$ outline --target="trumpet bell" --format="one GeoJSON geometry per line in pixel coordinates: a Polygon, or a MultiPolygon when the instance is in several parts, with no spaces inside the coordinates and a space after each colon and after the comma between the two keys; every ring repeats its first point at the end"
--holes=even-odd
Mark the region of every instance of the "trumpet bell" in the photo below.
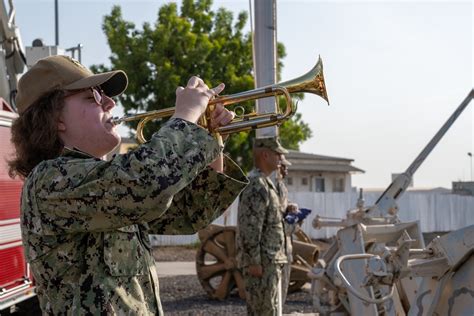
{"type": "Polygon", "coordinates": [[[297,93],[302,92],[315,94],[323,98],[329,104],[329,100],[326,87],[323,70],[323,65],[321,57],[319,55],[316,65],[309,71],[305,74],[297,78],[287,81],[278,84],[278,85],[286,88],[289,93],[297,93]]]}

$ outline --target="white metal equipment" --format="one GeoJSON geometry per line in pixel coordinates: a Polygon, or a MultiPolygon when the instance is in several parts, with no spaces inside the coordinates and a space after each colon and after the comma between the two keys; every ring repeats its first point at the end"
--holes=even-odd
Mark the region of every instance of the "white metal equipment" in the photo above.
{"type": "Polygon", "coordinates": [[[348,211],[345,219],[333,219],[316,217],[313,223],[313,227],[335,226],[342,227],[337,233],[334,244],[322,255],[309,275],[312,279],[313,306],[318,313],[332,315],[471,315],[474,310],[474,224],[436,238],[426,248],[418,221],[402,223],[397,216],[398,210],[397,201],[407,188],[415,172],[453,123],[474,97],[474,89],[469,94],[421,152],[405,172],[397,177],[372,207],[366,208],[361,195],[356,209],[348,211]]]}

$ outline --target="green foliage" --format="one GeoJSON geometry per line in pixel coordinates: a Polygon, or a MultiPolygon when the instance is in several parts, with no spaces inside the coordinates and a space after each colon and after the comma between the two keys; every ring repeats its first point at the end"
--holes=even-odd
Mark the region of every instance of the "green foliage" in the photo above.
{"type": "Polygon", "coordinates": [[[295,150],[299,150],[299,142],[306,140],[312,136],[312,132],[308,124],[304,123],[301,119],[301,113],[296,113],[291,120],[289,120],[282,124],[279,129],[281,141],[284,148],[295,150]]]}
{"type": "MultiPolygon", "coordinates": [[[[161,109],[174,106],[176,86],[185,86],[191,75],[199,75],[211,87],[223,82],[226,84],[225,95],[254,89],[251,35],[242,33],[248,18],[246,11],[239,13],[235,21],[232,13],[222,7],[215,12],[211,10],[212,0],[183,0],[179,13],[176,3],[165,4],[159,10],[155,24],[145,23],[140,31],[133,23],[123,20],[120,6],[114,6],[110,14],[104,17],[103,27],[112,53],[110,60],[113,69],[123,69],[129,77],[129,85],[127,91],[118,99],[127,114],[161,109]]],[[[226,143],[226,151],[247,170],[252,166],[251,145],[255,133],[239,133],[229,137],[226,143]]],[[[308,126],[297,117],[282,125],[280,132],[283,144],[289,148],[298,149],[298,143],[310,137],[311,132],[308,126]]],[[[283,67],[281,60],[286,54],[284,44],[278,43],[278,70],[283,67]]],[[[147,124],[145,131],[146,139],[159,127],[160,121],[147,124]]],[[[106,71],[111,70],[103,65],[93,67],[95,71],[106,71]]],[[[242,105],[248,113],[253,106],[249,101],[242,105]]],[[[129,127],[136,128],[136,122],[129,127]]]]}

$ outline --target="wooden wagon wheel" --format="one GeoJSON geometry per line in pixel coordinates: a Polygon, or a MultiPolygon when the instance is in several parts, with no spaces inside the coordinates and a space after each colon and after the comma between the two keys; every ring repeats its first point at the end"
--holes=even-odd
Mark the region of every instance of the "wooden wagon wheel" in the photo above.
{"type": "Polygon", "coordinates": [[[240,298],[245,299],[245,292],[243,279],[240,271],[237,267],[236,258],[236,247],[235,243],[236,227],[227,227],[215,225],[211,225],[207,228],[199,232],[199,237],[201,241],[201,245],[196,256],[196,269],[198,278],[202,286],[211,298],[223,300],[228,296],[232,289],[237,286],[240,298]]]}
{"type": "Polygon", "coordinates": [[[298,226],[297,227],[293,235],[293,260],[291,268],[290,279],[288,293],[294,292],[302,288],[306,283],[310,281],[307,275],[310,269],[307,266],[308,263],[312,267],[316,262],[318,258],[319,254],[319,248],[313,244],[309,236],[298,226]]]}

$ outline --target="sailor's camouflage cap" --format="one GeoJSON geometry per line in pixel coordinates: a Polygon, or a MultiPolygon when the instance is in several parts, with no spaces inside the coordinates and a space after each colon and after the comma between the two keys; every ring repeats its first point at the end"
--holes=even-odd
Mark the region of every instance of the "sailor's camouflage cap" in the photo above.
{"type": "Polygon", "coordinates": [[[267,148],[281,154],[287,154],[288,152],[280,143],[278,137],[270,137],[268,138],[261,138],[255,139],[254,144],[254,148],[267,148]]]}

